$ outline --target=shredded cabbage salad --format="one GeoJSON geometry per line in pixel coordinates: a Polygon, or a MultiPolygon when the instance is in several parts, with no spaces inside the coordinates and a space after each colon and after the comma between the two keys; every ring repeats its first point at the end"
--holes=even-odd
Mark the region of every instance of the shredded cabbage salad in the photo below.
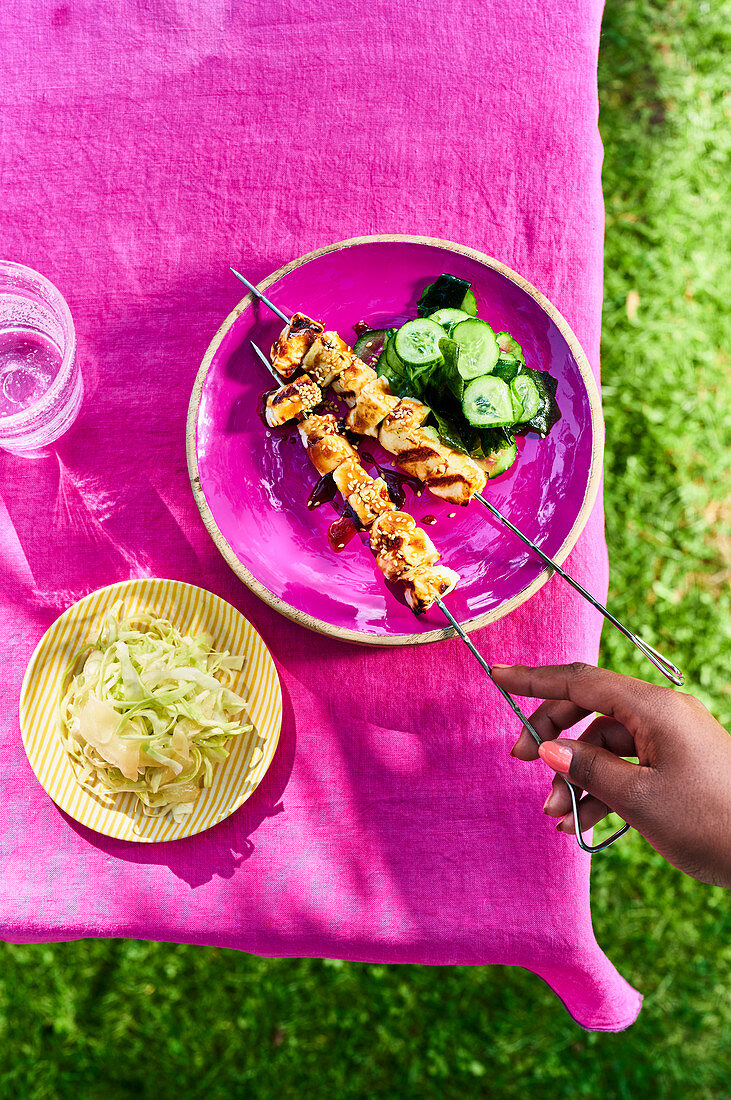
{"type": "Polygon", "coordinates": [[[178,822],[191,813],[202,790],[212,784],[214,766],[227,760],[232,739],[253,729],[246,715],[247,702],[231,689],[232,673],[243,668],[243,658],[214,650],[212,639],[204,633],[183,635],[169,622],[144,611],[124,618],[119,604],[107,616],[99,638],[74,656],[64,677],[59,705],[59,733],[80,784],[95,794],[134,792],[147,816],[170,814],[178,822]]]}

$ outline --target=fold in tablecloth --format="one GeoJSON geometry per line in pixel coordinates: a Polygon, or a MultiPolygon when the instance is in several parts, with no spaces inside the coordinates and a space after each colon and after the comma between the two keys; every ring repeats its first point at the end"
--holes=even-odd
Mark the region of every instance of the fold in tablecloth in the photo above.
{"type": "MultiPolygon", "coordinates": [[[[599,950],[591,930],[588,859],[539,812],[550,774],[508,757],[517,725],[457,641],[396,653],[338,644],[297,628],[254,599],[220,560],[194,508],[185,467],[184,424],[191,385],[207,342],[239,296],[227,269],[232,261],[257,279],[297,255],[337,239],[377,232],[414,233],[456,240],[501,258],[543,290],[565,315],[597,367],[603,233],[596,75],[600,0],[448,0],[354,2],[318,0],[146,5],[98,0],[7,0],[3,7],[2,252],[43,271],[65,292],[75,318],[88,395],[79,422],[52,457],[30,462],[4,455],[0,463],[2,817],[0,821],[0,928],[8,940],[50,940],[89,936],[129,936],[224,945],[266,955],[318,955],[370,960],[522,964],[547,980],[581,1025],[616,1030],[633,1021],[641,1001],[599,950]],[[24,756],[15,715],[23,670],[38,638],[69,601],[107,582],[153,573],[207,585],[243,610],[267,640],[282,674],[285,714],[280,750],[264,783],[243,810],[205,835],[164,847],[109,841],[67,820],[39,787],[24,756]]],[[[522,608],[480,634],[479,645],[497,660],[536,663],[596,658],[601,619],[567,587],[554,580],[522,608]]],[[[600,596],[607,586],[601,510],[597,506],[569,562],[573,573],[600,596]]]]}

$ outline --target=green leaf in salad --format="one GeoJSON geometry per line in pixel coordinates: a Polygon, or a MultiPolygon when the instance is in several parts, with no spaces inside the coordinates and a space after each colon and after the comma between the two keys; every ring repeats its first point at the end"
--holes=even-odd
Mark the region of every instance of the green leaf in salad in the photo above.
{"type": "Polygon", "coordinates": [[[388,341],[374,366],[377,375],[386,379],[394,395],[401,397],[409,395],[411,384],[411,379],[405,366],[396,356],[387,354],[388,348],[388,341]]]}
{"type": "Polygon", "coordinates": [[[474,444],[470,453],[475,460],[484,460],[504,450],[506,446],[512,445],[513,441],[512,429],[500,427],[479,430],[477,441],[474,444]]]}
{"type": "Polygon", "coordinates": [[[417,364],[411,364],[406,368],[408,372],[411,383],[411,393],[419,399],[423,399],[426,390],[435,374],[440,371],[442,365],[439,360],[437,363],[417,364]]]}
{"type": "Polygon", "coordinates": [[[501,357],[491,372],[492,374],[509,384],[519,375],[523,368],[521,363],[517,359],[505,360],[501,357]]]}
{"type": "Polygon", "coordinates": [[[431,420],[436,428],[441,440],[448,446],[462,453],[469,454],[469,447],[463,438],[461,431],[453,421],[437,412],[430,406],[431,411],[428,420],[431,420]]]}
{"type": "Polygon", "coordinates": [[[461,403],[462,397],[464,392],[465,382],[458,369],[458,363],[460,351],[459,346],[455,341],[445,336],[439,342],[439,348],[442,354],[443,360],[440,370],[440,377],[443,384],[450,391],[457,401],[461,403]]]}
{"type": "MultiPolygon", "coordinates": [[[[468,281],[443,272],[436,280],[425,287],[419,299],[417,306],[417,316],[425,317],[440,309],[448,308],[463,309],[467,312],[473,312],[462,304],[466,297],[471,291],[471,285],[468,281]]],[[[474,295],[471,299],[474,303],[474,295]]]]}

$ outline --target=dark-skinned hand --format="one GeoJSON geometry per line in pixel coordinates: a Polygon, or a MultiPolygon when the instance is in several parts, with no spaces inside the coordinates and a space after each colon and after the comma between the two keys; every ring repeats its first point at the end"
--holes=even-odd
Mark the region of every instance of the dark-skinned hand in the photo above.
{"type": "Polygon", "coordinates": [[[731,887],[731,737],[700,701],[687,694],[584,664],[545,667],[493,666],[496,682],[513,694],[544,699],[530,720],[545,743],[539,747],[524,727],[511,754],[527,762],[541,757],[557,774],[543,812],[562,819],[556,827],[569,833],[576,830],[564,776],[586,792],[578,810],[582,832],[598,822],[612,809],[642,834],[658,852],[682,871],[704,882],[731,887]],[[556,740],[560,734],[594,712],[600,713],[578,740],[556,740]],[[636,756],[638,764],[623,758],[636,756]]]}

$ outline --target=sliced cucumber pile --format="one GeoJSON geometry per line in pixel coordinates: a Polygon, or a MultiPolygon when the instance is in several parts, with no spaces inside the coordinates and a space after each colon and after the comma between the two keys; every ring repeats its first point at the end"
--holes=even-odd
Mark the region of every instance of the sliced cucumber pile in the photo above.
{"type": "Polygon", "coordinates": [[[548,373],[527,367],[523,348],[508,331],[495,332],[487,321],[477,317],[477,302],[469,281],[444,273],[425,287],[419,299],[416,317],[397,328],[369,330],[359,337],[354,349],[359,357],[372,364],[379,375],[386,378],[396,396],[412,395],[431,407],[430,424],[444,442],[481,462],[489,477],[497,477],[511,466],[517,455],[515,436],[534,431],[544,438],[561,415],[555,399],[557,383],[548,373]]]}

